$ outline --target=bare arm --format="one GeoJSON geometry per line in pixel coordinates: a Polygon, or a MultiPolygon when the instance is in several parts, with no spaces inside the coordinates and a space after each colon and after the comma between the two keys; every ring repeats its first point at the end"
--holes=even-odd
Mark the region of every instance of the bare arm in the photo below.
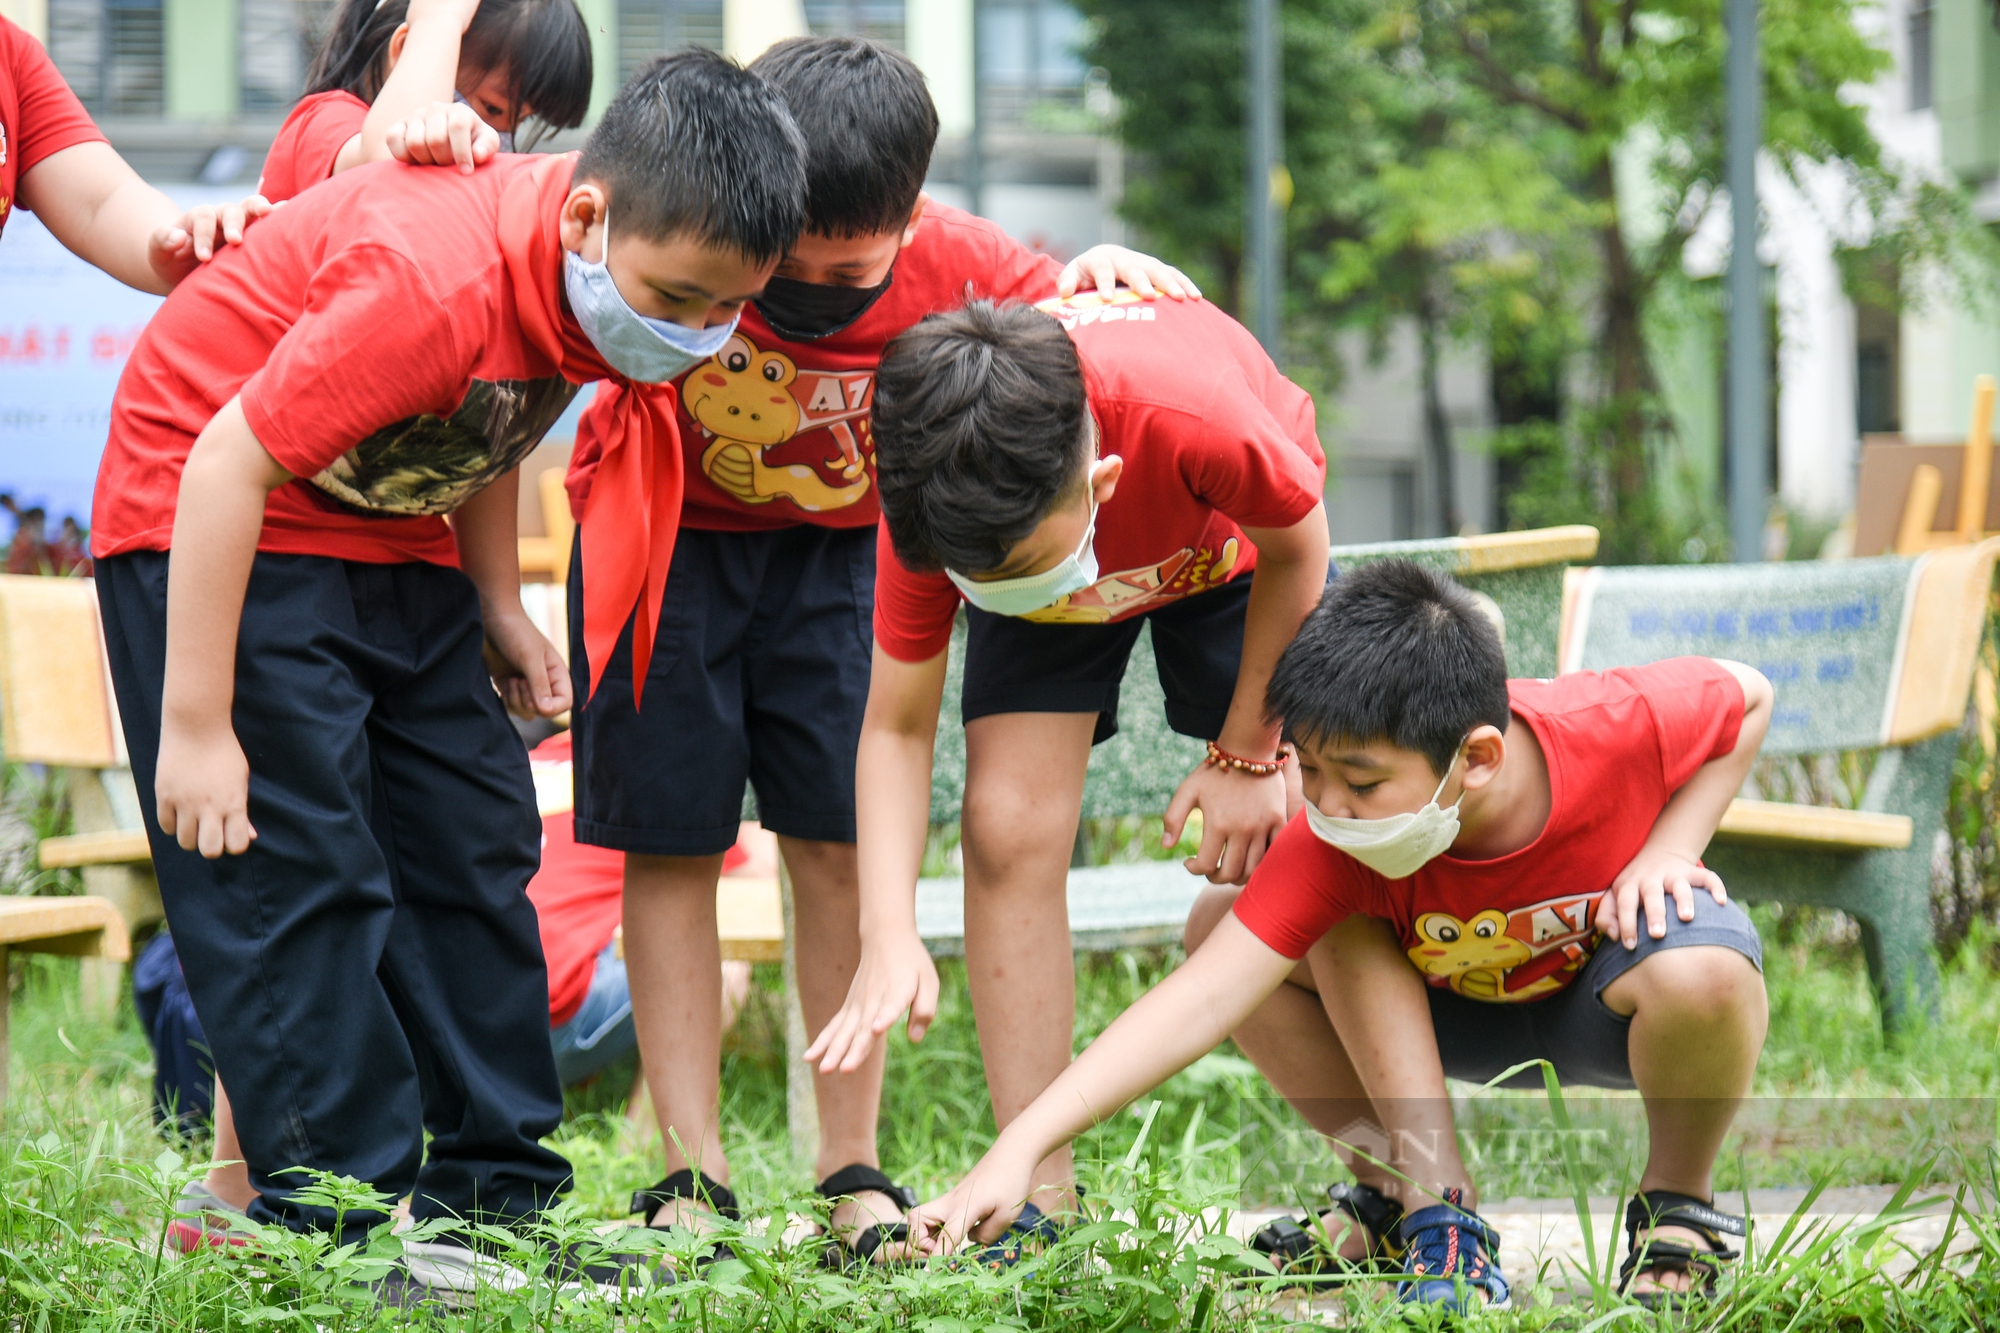
{"type": "Polygon", "coordinates": [[[878,646],[874,650],[870,690],[857,753],[856,805],[863,955],[845,1004],[804,1054],[825,1072],[858,1069],[876,1040],[908,1009],[910,1039],[919,1041],[936,1013],[937,972],[918,934],[915,917],[915,888],[928,835],[932,760],[947,663],[946,652],[920,663],[901,663],[878,646]]]}
{"type": "MultiPolygon", "coordinates": [[[[1277,753],[1280,728],[1264,719],[1265,691],[1278,659],[1325,591],[1329,541],[1324,505],[1318,505],[1291,527],[1244,530],[1257,549],[1237,682],[1225,724],[1216,743],[1222,750],[1245,759],[1268,760],[1277,753]]],[[[1202,846],[1186,868],[1217,883],[1244,883],[1287,818],[1287,774],[1260,777],[1203,766],[1184,780],[1166,811],[1164,841],[1168,847],[1179,841],[1188,815],[1196,807],[1203,811],[1202,846]]]]}
{"type": "Polygon", "coordinates": [[[333,169],[336,174],[362,164],[390,158],[389,136],[392,129],[403,126],[418,110],[432,103],[451,103],[456,89],[462,37],[478,7],[477,0],[413,0],[408,11],[408,30],[401,53],[370,108],[359,134],[338,152],[333,169]]]}
{"type": "Polygon", "coordinates": [[[1048,1155],[1213,1049],[1282,983],[1296,963],[1263,943],[1231,912],[1182,966],[1128,1008],[1005,1129],[968,1177],[947,1195],[924,1205],[910,1215],[914,1240],[934,1253],[953,1249],[968,1236],[991,1241],[1014,1219],[1031,1189],[1033,1168],[1048,1155]]]}
{"type": "Polygon", "coordinates": [[[247,223],[269,211],[269,205],[258,196],[220,208],[206,205],[185,211],[144,180],[105,142],[72,145],[38,162],[19,182],[19,205],[34,213],[65,248],[129,286],[162,295],[213,254],[218,229],[229,244],[240,243],[247,223]]]}
{"type": "Polygon", "coordinates": [[[454,510],[453,522],[462,568],[478,590],[486,641],[486,665],[510,711],[521,717],[554,716],[572,707],[572,690],[567,668],[556,648],[529,618],[521,604],[518,534],[519,471],[514,469],[454,510]]]}
{"type": "Polygon", "coordinates": [[[207,858],[243,852],[255,835],[247,814],[248,765],[233,730],[232,713],[236,646],[246,590],[269,492],[290,479],[252,433],[237,398],[223,406],[197,439],[182,471],[170,559],[161,737],[155,782],[158,818],[163,830],[207,858]]]}
{"type": "Polygon", "coordinates": [[[1727,899],[1722,878],[1697,863],[1747,776],[1768,730],[1774,696],[1770,682],[1757,670],[1741,663],[1716,659],[1743,686],[1744,710],[1736,746],[1727,754],[1706,762],[1668,801],[1662,809],[1643,848],[1613,882],[1612,890],[1601,898],[1597,916],[1598,930],[1621,940],[1628,948],[1637,946],[1637,918],[1643,906],[1652,938],[1662,938],[1665,932],[1664,899],[1671,892],[1682,921],[1693,920],[1693,889],[1705,886],[1719,904],[1727,899]]]}

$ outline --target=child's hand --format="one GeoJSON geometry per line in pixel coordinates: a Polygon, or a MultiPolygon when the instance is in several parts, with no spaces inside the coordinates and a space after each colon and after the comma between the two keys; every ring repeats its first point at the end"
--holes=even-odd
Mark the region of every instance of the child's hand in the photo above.
{"type": "Polygon", "coordinates": [[[432,102],[412,113],[406,120],[390,127],[383,140],[391,156],[401,162],[416,165],[444,166],[456,163],[463,174],[471,174],[476,165],[489,161],[499,150],[499,134],[468,107],[458,103],[432,102]]]}
{"type": "Polygon", "coordinates": [[[911,1042],[921,1041],[936,1013],[940,981],[934,964],[920,938],[913,932],[882,947],[864,943],[862,958],[842,1008],[804,1053],[803,1059],[823,1073],[853,1072],[866,1061],[875,1040],[887,1032],[906,1008],[909,1012],[907,1031],[911,1042]]]}
{"type": "Polygon", "coordinates": [[[1595,923],[1599,933],[1619,939],[1628,949],[1637,947],[1637,911],[1643,901],[1649,937],[1659,939],[1665,935],[1665,894],[1672,892],[1681,922],[1694,920],[1694,889],[1704,886],[1719,905],[1727,902],[1726,889],[1720,875],[1675,852],[1648,846],[1641,851],[1616,878],[1610,890],[1600,897],[1595,923]]]}
{"type": "Polygon", "coordinates": [[[149,237],[149,264],[169,286],[178,282],[211,258],[217,249],[216,236],[219,229],[225,244],[240,244],[249,224],[271,212],[274,206],[261,195],[254,194],[238,202],[224,205],[199,205],[171,224],[159,227],[149,237]]]}
{"type": "Polygon", "coordinates": [[[212,728],[193,728],[176,724],[169,718],[163,721],[156,771],[156,812],[161,828],[185,849],[196,850],[207,859],[242,854],[257,835],[247,815],[248,766],[242,748],[228,722],[212,728]]]}
{"type": "Polygon", "coordinates": [[[921,1205],[907,1215],[912,1250],[928,1255],[953,1253],[969,1238],[982,1243],[995,1242],[1019,1214],[1032,1188],[1032,1163],[1018,1165],[1011,1163],[997,1143],[966,1178],[947,1194],[921,1205]]]}
{"type": "Polygon", "coordinates": [[[486,629],[484,655],[487,668],[509,711],[521,718],[552,717],[572,707],[572,690],[568,669],[554,645],[520,611],[494,613],[490,608],[484,614],[486,629]]]}
{"type": "Polygon", "coordinates": [[[1195,284],[1178,269],[1155,258],[1117,245],[1101,244],[1086,251],[1068,264],[1059,275],[1058,295],[1065,298],[1075,293],[1085,281],[1108,300],[1120,282],[1148,300],[1162,292],[1176,300],[1199,299],[1201,294],[1195,284]]]}
{"type": "Polygon", "coordinates": [[[1198,807],[1203,814],[1201,843],[1196,855],[1183,863],[1188,871],[1217,884],[1244,884],[1287,819],[1288,795],[1284,772],[1261,776],[1204,764],[1183,781],[1165,812],[1163,846],[1178,844],[1189,813],[1198,807]]]}

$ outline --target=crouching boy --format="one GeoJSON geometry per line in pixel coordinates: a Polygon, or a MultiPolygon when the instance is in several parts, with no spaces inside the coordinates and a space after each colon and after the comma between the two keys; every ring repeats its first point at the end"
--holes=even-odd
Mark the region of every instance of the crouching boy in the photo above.
{"type": "Polygon", "coordinates": [[[1744,1224],[1712,1208],[1712,1163],[1758,1058],[1767,1023],[1759,942],[1751,922],[1698,859],[1758,751],[1772,707],[1769,683],[1744,665],[1693,657],[1548,681],[1506,680],[1499,638],[1465,590],[1408,562],[1384,561],[1338,579],[1278,663],[1267,698],[1298,754],[1307,807],[1280,835],[1240,896],[1209,891],[1190,921],[1188,962],[1122,1016],[1015,1121],[961,1186],[913,1215],[927,1245],[998,1234],[1029,1192],[1035,1162],[1230,1036],[1319,1131],[1333,1137],[1359,1116],[1426,1151],[1392,1170],[1356,1155],[1357,1185],[1333,1190],[1339,1216],[1311,1228],[1334,1252],[1317,1253],[1298,1227],[1259,1239],[1294,1264],[1387,1263],[1402,1270],[1401,1300],[1454,1305],[1508,1302],[1494,1234],[1475,1212],[1475,1187],[1458,1154],[1445,1078],[1484,1082],[1525,1061],[1549,1060],[1564,1083],[1640,1090],[1648,1110],[1650,1157],[1627,1215],[1626,1287],[1649,1302],[1707,1293],[1744,1224]]]}
{"type": "MultiPolygon", "coordinates": [[[[774,92],[718,55],[694,50],[644,69],[609,107],[580,158],[512,156],[468,174],[379,163],[308,190],[180,288],[141,337],[121,381],[96,495],[93,540],[111,670],[136,780],[157,802],[150,848],[196,1010],[236,1109],[259,1221],[330,1230],[335,1214],[295,1196],[303,1165],[411,1196],[414,1217],[525,1224],[570,1184],[569,1165],[539,1142],[561,1119],[537,916],[524,891],[537,863],[539,830],[527,757],[501,706],[552,716],[570,704],[561,658],[521,611],[514,525],[515,469],[583,382],[613,377],[662,382],[684,371],[760,287],[803,223],[803,150],[796,128],[774,92]]],[[[469,1248],[440,1240],[406,1247],[413,1281],[462,1290],[476,1271],[469,1248]]],[[[386,1219],[354,1209],[343,1218],[350,1234],[386,1219]]]]}

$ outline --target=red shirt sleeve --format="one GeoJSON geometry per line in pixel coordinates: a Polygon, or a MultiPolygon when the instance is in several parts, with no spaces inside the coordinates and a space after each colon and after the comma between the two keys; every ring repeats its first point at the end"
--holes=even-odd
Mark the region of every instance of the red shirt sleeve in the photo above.
{"type": "Polygon", "coordinates": [[[251,429],[271,456],[295,476],[311,477],[374,431],[419,414],[447,411],[462,400],[474,360],[459,344],[451,317],[417,267],[403,255],[371,244],[359,244],[329,256],[312,277],[301,316],[272,349],[264,365],[245,382],[239,396],[251,429]]]}
{"type": "MultiPolygon", "coordinates": [[[[1239,365],[1223,365],[1202,413],[1198,430],[1177,443],[1182,475],[1190,490],[1243,527],[1285,528],[1300,522],[1322,499],[1325,481],[1325,458],[1317,436],[1311,397],[1274,373],[1265,393],[1254,392],[1239,365]]],[[[1160,413],[1161,423],[1174,419],[1171,414],[1160,413]]]]}
{"type": "Polygon", "coordinates": [[[3,127],[10,140],[3,146],[19,178],[52,154],[81,143],[107,141],[37,40],[11,21],[0,19],[0,56],[7,62],[6,76],[13,83],[19,118],[3,127]]]}
{"type": "Polygon", "coordinates": [[[896,558],[885,521],[878,523],[877,574],[874,598],[874,635],[877,645],[896,660],[909,663],[926,662],[948,648],[954,619],[961,597],[944,573],[922,574],[910,571],[896,558]]]}
{"type": "Polygon", "coordinates": [[[369,109],[368,104],[350,92],[337,91],[305,97],[295,106],[275,136],[260,177],[259,191],[274,203],[289,199],[333,175],[334,163],[342,147],[360,131],[369,109]]]}
{"type": "Polygon", "coordinates": [[[1299,959],[1333,926],[1354,914],[1367,912],[1369,900],[1366,868],[1316,838],[1302,813],[1292,819],[1273,842],[1233,907],[1234,914],[1260,941],[1289,958],[1299,959]]]}
{"type": "Polygon", "coordinates": [[[1622,677],[1645,702],[1651,714],[1659,748],[1665,789],[1670,793],[1679,789],[1706,763],[1730,753],[1738,742],[1746,700],[1740,682],[1726,669],[1708,657],[1682,657],[1607,673],[1622,677]]]}

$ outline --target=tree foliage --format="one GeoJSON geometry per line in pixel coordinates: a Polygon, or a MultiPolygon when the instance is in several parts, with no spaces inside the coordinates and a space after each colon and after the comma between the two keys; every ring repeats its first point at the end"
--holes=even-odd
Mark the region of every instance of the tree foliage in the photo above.
{"type": "MultiPolygon", "coordinates": [[[[1662,405],[1649,316],[1680,282],[1687,243],[1727,198],[1723,190],[1725,36],[1719,0],[1289,0],[1283,6],[1285,154],[1298,190],[1287,220],[1290,331],[1306,347],[1327,323],[1369,328],[1379,339],[1397,319],[1415,320],[1426,355],[1427,397],[1434,396],[1436,349],[1446,339],[1479,340],[1495,360],[1566,380],[1562,418],[1515,433],[1536,457],[1517,518],[1587,517],[1605,529],[1607,556],[1635,560],[1678,545],[1656,481],[1674,453],[1673,425],[1662,405]]],[[[1185,0],[1084,0],[1097,28],[1091,54],[1124,104],[1121,134],[1143,163],[1128,193],[1126,213],[1173,256],[1189,258],[1231,303],[1241,258],[1243,65],[1240,6],[1185,0]]],[[[1825,208],[1837,243],[1913,264],[1957,266],[1983,244],[1956,189],[1913,176],[1882,153],[1854,91],[1882,76],[1890,60],[1855,23],[1861,0],[1762,0],[1767,170],[1825,208]]],[[[1432,412],[1431,448],[1448,459],[1439,408],[1432,412]]]]}

